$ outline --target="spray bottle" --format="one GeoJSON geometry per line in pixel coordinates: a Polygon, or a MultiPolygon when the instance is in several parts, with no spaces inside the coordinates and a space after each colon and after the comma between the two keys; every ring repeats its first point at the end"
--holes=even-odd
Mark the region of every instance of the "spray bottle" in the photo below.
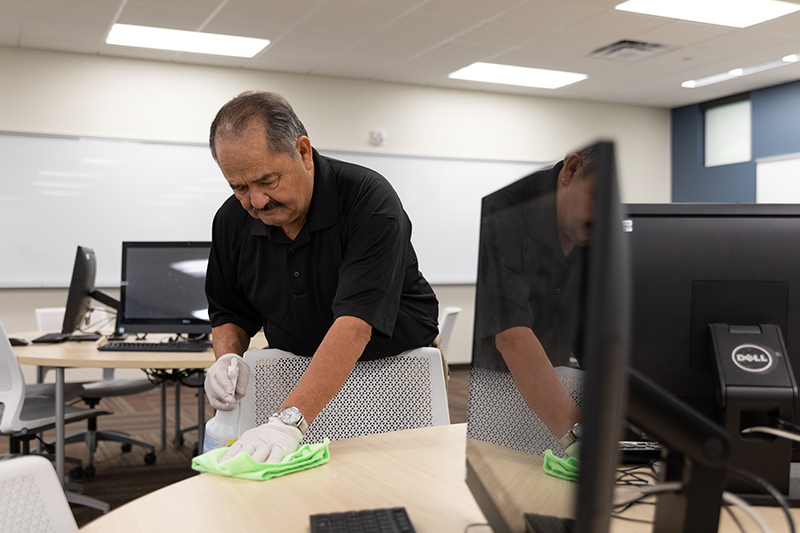
{"type": "MultiPolygon", "coordinates": [[[[231,411],[223,411],[217,410],[215,416],[206,422],[203,448],[203,454],[214,449],[231,446],[237,439],[238,435],[239,407],[239,401],[235,399],[235,408],[231,411]]],[[[235,389],[238,377],[238,359],[233,359],[228,369],[228,375],[231,379],[235,389]]]]}

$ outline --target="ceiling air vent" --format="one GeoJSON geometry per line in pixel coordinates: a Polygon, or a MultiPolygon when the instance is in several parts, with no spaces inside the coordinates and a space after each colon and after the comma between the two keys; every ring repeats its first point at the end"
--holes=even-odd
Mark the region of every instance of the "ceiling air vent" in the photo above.
{"type": "Polygon", "coordinates": [[[589,56],[596,58],[627,62],[637,62],[664,52],[670,48],[665,45],[627,40],[622,40],[593,51],[589,56]]]}

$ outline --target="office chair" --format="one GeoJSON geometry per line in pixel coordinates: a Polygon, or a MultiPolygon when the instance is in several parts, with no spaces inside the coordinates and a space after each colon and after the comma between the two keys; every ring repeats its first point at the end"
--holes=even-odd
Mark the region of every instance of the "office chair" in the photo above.
{"type": "MultiPolygon", "coordinates": [[[[55,427],[55,401],[53,397],[26,394],[26,387],[23,374],[5,332],[0,323],[0,434],[11,437],[11,453],[30,454],[30,441],[36,438],[37,434],[55,427]]],[[[110,411],[83,408],[65,405],[65,423],[71,423],[86,420],[91,420],[101,415],[111,414],[110,411]]],[[[73,459],[71,461],[80,464],[79,460],[73,459]]]]}
{"type": "MultiPolygon", "coordinates": [[[[97,429],[97,418],[88,419],[86,431],[73,434],[66,437],[66,444],[85,442],[89,451],[89,461],[87,466],[81,470],[76,469],[71,472],[74,477],[92,477],[97,472],[94,463],[94,456],[99,441],[113,441],[122,443],[122,452],[129,452],[134,444],[149,450],[144,459],[146,464],[154,464],[156,459],[154,445],[132,438],[123,432],[97,429]]],[[[131,395],[152,390],[156,386],[147,379],[119,379],[114,377],[114,368],[103,369],[103,376],[101,380],[82,384],[82,389],[79,395],[89,408],[95,408],[103,398],[131,395]]],[[[37,321],[40,331],[60,330],[63,322],[64,308],[40,308],[36,310],[37,321]]],[[[104,309],[92,309],[92,315],[94,323],[99,325],[110,320],[108,312],[104,309]]],[[[50,368],[40,367],[45,374],[50,368]]]]}
{"type": "Polygon", "coordinates": [[[446,357],[449,343],[457,316],[462,309],[459,307],[453,307],[449,306],[444,308],[439,319],[439,333],[442,345],[442,349],[446,357]]]}
{"type": "MultiPolygon", "coordinates": [[[[525,402],[510,372],[496,371],[473,367],[470,372],[467,415],[468,421],[467,437],[503,446],[507,448],[542,456],[548,448],[557,456],[566,457],[558,437],[554,435],[525,402]]],[[[556,367],[555,371],[565,389],[579,408],[582,408],[583,371],[569,367],[556,367]]]]}
{"type": "MultiPolygon", "coordinates": [[[[370,361],[359,361],[338,393],[313,421],[303,439],[302,444],[322,442],[325,437],[333,440],[450,423],[441,356],[437,348],[419,348],[391,357],[370,361]]],[[[247,393],[241,404],[239,434],[253,427],[266,423],[268,418],[277,411],[302,376],[311,359],[275,349],[246,351],[244,358],[251,370],[247,393]]]]}
{"type": "Polygon", "coordinates": [[[72,533],[78,531],[78,527],[52,464],[41,456],[20,456],[0,460],[0,531],[11,532],[33,531],[41,532],[46,531],[54,533],[72,533]]]}

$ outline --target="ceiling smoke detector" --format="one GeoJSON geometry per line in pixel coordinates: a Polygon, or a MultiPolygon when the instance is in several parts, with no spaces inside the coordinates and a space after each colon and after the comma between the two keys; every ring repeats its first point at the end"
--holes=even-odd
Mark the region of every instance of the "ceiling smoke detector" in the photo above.
{"type": "Polygon", "coordinates": [[[669,50],[669,46],[658,44],[627,40],[622,40],[595,50],[590,54],[590,57],[611,60],[629,62],[637,62],[664,52],[669,50]]]}

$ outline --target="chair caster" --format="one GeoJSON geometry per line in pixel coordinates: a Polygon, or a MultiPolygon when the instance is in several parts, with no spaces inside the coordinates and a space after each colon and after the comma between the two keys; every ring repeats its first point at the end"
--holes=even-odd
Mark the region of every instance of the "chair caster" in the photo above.
{"type": "Polygon", "coordinates": [[[122,453],[123,452],[127,453],[130,452],[132,449],[132,444],[128,443],[123,443],[121,446],[122,453]]]}
{"type": "Polygon", "coordinates": [[[195,457],[199,455],[200,454],[199,449],[199,443],[196,442],[193,446],[192,451],[192,457],[195,457]]]}
{"type": "Polygon", "coordinates": [[[69,471],[69,474],[72,479],[79,479],[83,477],[84,473],[84,469],[80,466],[76,466],[69,471]]]}
{"type": "Polygon", "coordinates": [[[156,460],[156,456],[154,452],[148,452],[144,457],[145,463],[149,465],[155,464],[156,460]]]}
{"type": "Polygon", "coordinates": [[[84,470],[83,474],[85,478],[91,478],[95,476],[96,470],[94,465],[88,465],[84,470]]]}

